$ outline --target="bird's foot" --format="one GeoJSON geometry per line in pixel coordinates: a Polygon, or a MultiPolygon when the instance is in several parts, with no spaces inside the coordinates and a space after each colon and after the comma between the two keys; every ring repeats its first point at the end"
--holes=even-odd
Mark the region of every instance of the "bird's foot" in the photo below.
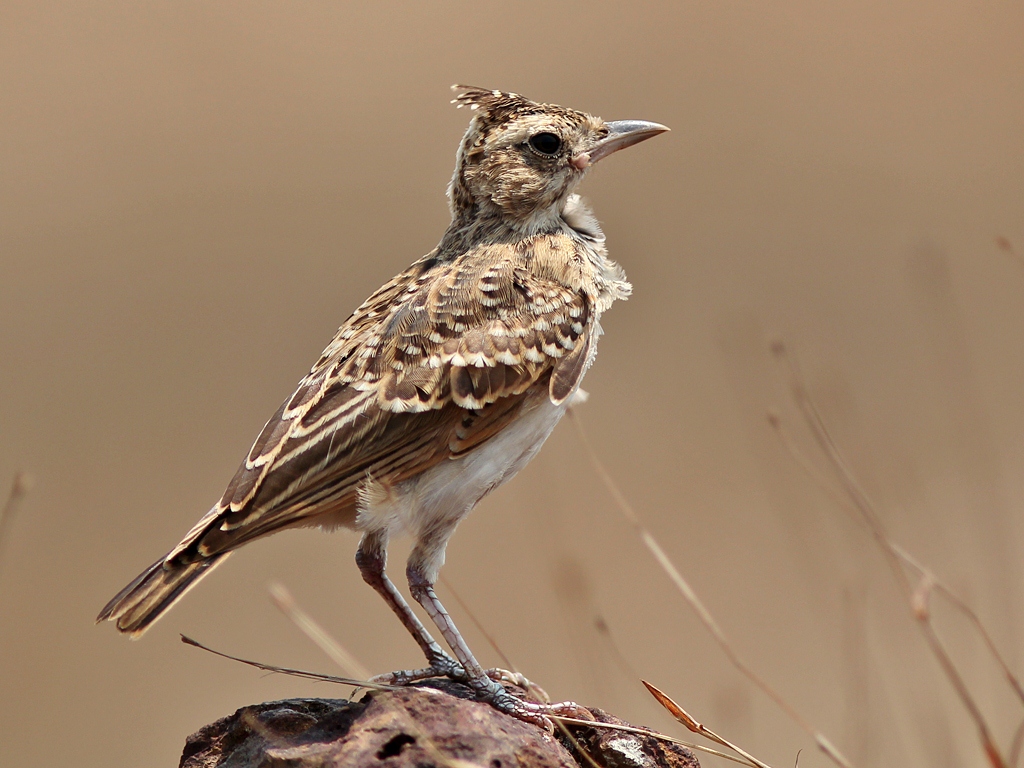
{"type": "Polygon", "coordinates": [[[370,682],[380,683],[388,685],[405,686],[428,678],[445,677],[457,682],[468,683],[470,679],[463,666],[451,656],[442,652],[432,656],[429,660],[429,666],[413,670],[403,670],[377,675],[370,679],[370,682]]]}
{"type": "MultiPolygon", "coordinates": [[[[401,670],[377,675],[371,678],[370,682],[391,685],[402,686],[430,678],[445,677],[459,683],[470,684],[471,677],[457,660],[445,653],[440,653],[429,659],[429,666],[412,670],[401,670]]],[[[545,690],[519,673],[500,668],[492,668],[483,671],[487,678],[498,683],[508,683],[529,691],[546,703],[551,702],[545,690]]]]}
{"type": "Polygon", "coordinates": [[[484,670],[484,677],[472,678],[457,660],[443,652],[431,657],[429,666],[413,670],[401,670],[374,676],[370,682],[388,685],[405,686],[430,678],[444,677],[466,685],[473,689],[478,700],[488,703],[498,710],[524,721],[539,725],[550,733],[554,733],[554,725],[549,716],[564,715],[590,720],[594,718],[589,711],[573,702],[564,702],[552,704],[548,695],[544,689],[532,682],[520,673],[498,668],[484,670]],[[538,703],[524,701],[505,689],[501,683],[508,683],[526,690],[544,703],[538,703]]]}
{"type": "MultiPolygon", "coordinates": [[[[539,704],[522,700],[507,690],[492,678],[488,677],[477,680],[471,680],[467,683],[474,689],[477,699],[488,703],[499,711],[521,720],[540,726],[550,733],[554,733],[554,724],[551,717],[563,716],[594,721],[593,713],[574,702],[546,703],[539,704]]],[[[539,689],[520,675],[517,676],[528,685],[527,690],[539,689]]]]}
{"type": "Polygon", "coordinates": [[[531,681],[519,672],[515,672],[500,668],[492,668],[483,671],[485,675],[492,680],[499,683],[508,683],[514,685],[527,691],[546,704],[551,704],[550,697],[544,689],[531,681]]]}

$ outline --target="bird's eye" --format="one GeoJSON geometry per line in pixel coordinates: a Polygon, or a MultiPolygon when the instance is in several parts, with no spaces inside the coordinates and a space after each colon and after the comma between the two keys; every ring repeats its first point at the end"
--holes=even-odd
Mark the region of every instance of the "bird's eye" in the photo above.
{"type": "Polygon", "coordinates": [[[538,152],[545,155],[553,155],[557,153],[561,147],[562,141],[556,134],[549,132],[541,132],[533,136],[529,139],[529,143],[532,148],[538,152]]]}

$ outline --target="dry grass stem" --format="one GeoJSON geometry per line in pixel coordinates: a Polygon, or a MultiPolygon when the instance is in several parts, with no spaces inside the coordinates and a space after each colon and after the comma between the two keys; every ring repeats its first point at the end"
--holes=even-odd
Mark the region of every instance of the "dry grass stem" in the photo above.
{"type": "Polygon", "coordinates": [[[32,485],[32,477],[24,471],[20,471],[15,474],[8,497],[0,513],[0,562],[2,562],[4,551],[10,528],[24,498],[30,490],[32,485]]]}
{"type": "Polygon", "coordinates": [[[739,747],[726,740],[697,721],[678,705],[673,699],[649,682],[643,680],[641,681],[654,698],[679,722],[692,732],[700,735],[738,754],[750,764],[759,768],[772,768],[767,764],[754,757],[739,747]]]}
{"type": "Polygon", "coordinates": [[[357,688],[368,688],[376,690],[399,690],[399,687],[378,683],[374,683],[363,680],[329,675],[292,668],[277,666],[246,659],[215,650],[185,635],[180,635],[181,641],[186,644],[200,649],[220,657],[253,667],[268,672],[289,675],[317,681],[333,683],[351,686],[357,688]]]}
{"type": "Polygon", "coordinates": [[[744,765],[751,765],[748,761],[730,754],[701,745],[689,742],[648,729],[610,723],[603,723],[564,716],[551,716],[553,720],[561,723],[613,730],[650,737],[664,742],[678,745],[722,758],[726,760],[744,765]]]}
{"type": "Polygon", "coordinates": [[[579,754],[583,756],[588,764],[593,768],[607,768],[597,762],[593,756],[583,746],[575,737],[564,722],[555,717],[549,717],[555,726],[570,743],[579,754]]]}
{"type": "Polygon", "coordinates": [[[619,646],[604,615],[598,614],[595,618],[593,624],[594,628],[610,652],[621,672],[633,680],[639,680],[641,676],[631,663],[619,646]]]}
{"type": "Polygon", "coordinates": [[[837,764],[845,768],[852,768],[852,764],[834,745],[811,725],[796,709],[746,664],[733,647],[727,636],[693,589],[678,570],[652,534],[644,525],[601,462],[575,414],[570,410],[567,415],[576,429],[585,451],[593,467],[626,519],[634,528],[645,546],[669,577],[715,640],[731,663],[779,707],[790,718],[815,741],[819,748],[837,764]]]}
{"type": "MultiPolygon", "coordinates": [[[[953,606],[961,612],[978,633],[1018,698],[1024,706],[1024,686],[1011,668],[978,615],[959,595],[937,578],[935,574],[909,554],[904,548],[887,536],[885,546],[908,567],[914,571],[923,583],[927,582],[934,591],[939,593],[953,606]]],[[[769,411],[768,421],[791,456],[818,485],[844,508],[855,512],[857,522],[866,525],[869,531],[874,532],[844,489],[836,487],[796,445],[785,428],[778,414],[769,411]]]]}
{"type": "Polygon", "coordinates": [[[993,639],[978,615],[965,601],[944,584],[928,569],[917,561],[898,544],[890,540],[889,544],[897,556],[908,566],[917,572],[921,579],[928,582],[933,590],[941,595],[964,615],[979,634],[991,655],[1001,669],[1008,683],[1024,706],[1024,687],[995,644],[993,639]]]}
{"type": "Polygon", "coordinates": [[[271,598],[277,608],[283,612],[295,625],[348,675],[358,679],[367,679],[372,675],[361,663],[313,619],[299,607],[290,593],[282,584],[275,582],[269,586],[271,598]]]}
{"type": "Polygon", "coordinates": [[[479,620],[474,612],[446,579],[442,576],[440,580],[472,622],[506,665],[506,669],[491,669],[486,671],[490,673],[502,673],[501,679],[526,689],[546,703],[551,703],[551,700],[545,689],[525,677],[502,649],[494,637],[479,620]]]}
{"type": "MultiPolygon", "coordinates": [[[[980,708],[934,627],[929,608],[929,596],[937,582],[928,570],[920,566],[889,538],[876,508],[860,484],[838,447],[808,391],[798,367],[782,342],[776,341],[771,346],[772,354],[786,367],[792,396],[811,433],[834,472],[848,501],[852,504],[866,524],[905,594],[915,619],[933,654],[975,725],[984,751],[993,768],[1005,768],[1009,765],[998,748],[980,708]],[[915,585],[908,576],[904,564],[909,564],[920,573],[920,581],[915,585]]],[[[1006,673],[1012,687],[1020,695],[1020,684],[996,650],[987,632],[972,611],[967,610],[1006,673]]],[[[967,604],[956,598],[953,603],[965,609],[967,604]]],[[[943,594],[950,596],[951,592],[944,589],[943,594]]]]}
{"type": "Polygon", "coordinates": [[[487,631],[483,625],[478,619],[474,612],[462,598],[445,577],[441,576],[440,580],[446,589],[453,597],[474,625],[487,641],[509,670],[519,674],[519,670],[501,648],[491,633],[487,631]]]}

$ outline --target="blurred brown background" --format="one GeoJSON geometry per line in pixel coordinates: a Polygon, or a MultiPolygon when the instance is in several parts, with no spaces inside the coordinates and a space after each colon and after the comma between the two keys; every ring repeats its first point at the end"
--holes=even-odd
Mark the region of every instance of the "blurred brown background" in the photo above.
{"type": "MultiPolygon", "coordinates": [[[[974,731],[911,622],[892,579],[863,528],[797,465],[764,420],[776,407],[797,443],[822,466],[767,349],[769,339],[786,339],[833,431],[897,538],[972,602],[1018,671],[1024,663],[1024,520],[1024,11],[1019,3],[911,2],[388,4],[330,2],[6,3],[0,18],[0,479],[26,468],[37,482],[12,526],[0,570],[0,760],[4,765],[175,766],[186,734],[244,704],[297,695],[342,696],[347,690],[261,673],[180,645],[178,632],[264,662],[337,671],[269,602],[265,585],[276,578],[371,670],[419,664],[418,650],[354,568],[355,534],[285,533],[243,549],[137,644],[91,622],[104,601],[179,539],[218,496],[257,432],[353,308],[373,289],[434,245],[448,222],[444,191],[467,115],[447,104],[453,81],[503,88],[605,116],[663,121],[674,132],[603,163],[584,185],[636,293],[606,316],[600,359],[585,383],[593,398],[577,413],[614,477],[752,665],[860,765],[983,765],[974,731]]],[[[639,686],[637,675],[657,683],[705,723],[776,765],[825,765],[810,740],[730,666],[622,520],[565,422],[529,469],[479,507],[454,538],[444,575],[521,670],[552,692],[682,735],[639,686]]],[[[937,621],[1004,747],[1024,713],[961,618],[942,608],[937,621]]],[[[484,662],[500,661],[445,589],[441,592],[484,662]]]]}

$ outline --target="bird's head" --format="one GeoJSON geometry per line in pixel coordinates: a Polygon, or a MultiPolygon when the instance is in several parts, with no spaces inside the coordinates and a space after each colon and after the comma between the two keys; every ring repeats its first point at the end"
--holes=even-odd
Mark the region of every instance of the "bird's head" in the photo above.
{"type": "Polygon", "coordinates": [[[609,154],[669,130],[660,124],[634,120],[609,122],[588,114],[556,105],[536,103],[516,94],[455,85],[455,105],[467,107],[475,113],[458,151],[455,171],[449,189],[449,199],[454,220],[464,216],[498,218],[519,231],[539,230],[560,214],[568,197],[590,167],[609,154]]]}

